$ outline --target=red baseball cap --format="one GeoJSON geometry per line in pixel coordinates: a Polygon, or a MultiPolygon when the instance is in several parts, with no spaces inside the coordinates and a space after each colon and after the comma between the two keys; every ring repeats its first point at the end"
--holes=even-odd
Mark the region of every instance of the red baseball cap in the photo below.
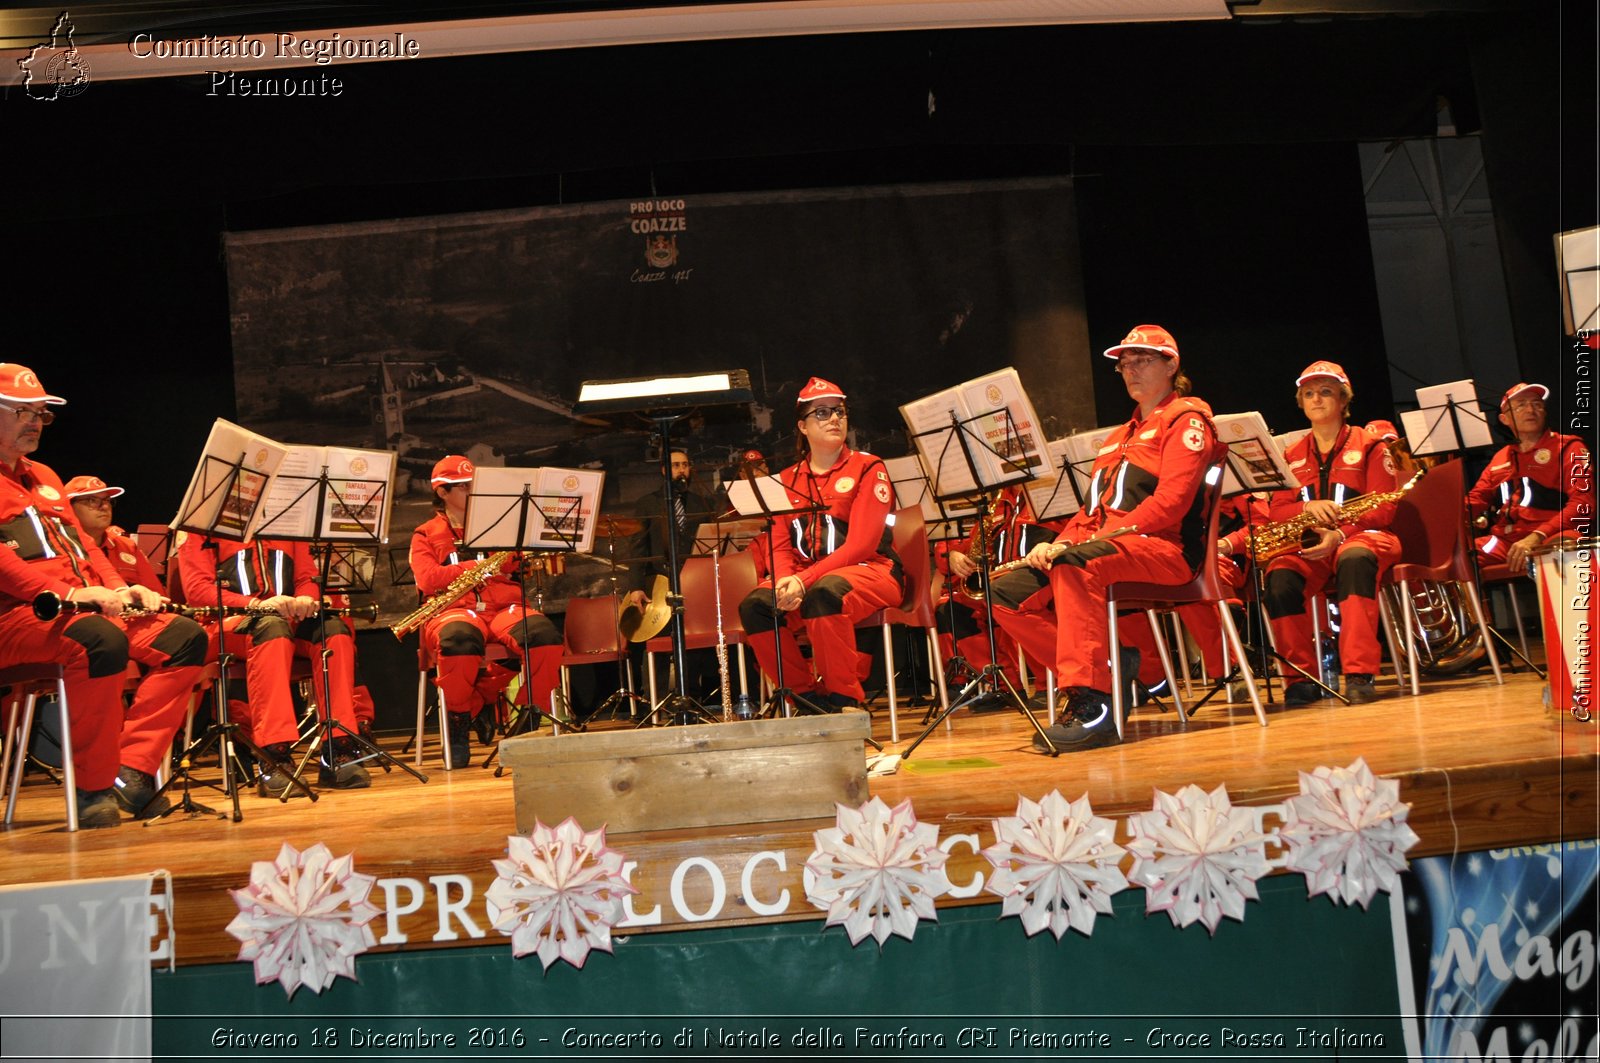
{"type": "Polygon", "coordinates": [[[1319,360],[1306,367],[1295,382],[1297,388],[1310,379],[1322,377],[1334,379],[1344,386],[1348,387],[1350,383],[1348,377],[1342,367],[1336,363],[1325,360],[1319,360]]]}
{"type": "Polygon", "coordinates": [[[1146,324],[1137,326],[1130,331],[1121,343],[1108,348],[1103,352],[1105,357],[1118,359],[1124,350],[1149,350],[1163,355],[1175,360],[1179,360],[1179,350],[1175,340],[1168,331],[1160,326],[1146,324]]]}
{"type": "Polygon", "coordinates": [[[1511,387],[1504,395],[1499,406],[1502,411],[1507,410],[1514,399],[1529,391],[1537,391],[1539,400],[1548,400],[1549,390],[1545,385],[1523,382],[1519,382],[1511,387]]]}
{"type": "Polygon", "coordinates": [[[846,395],[839,386],[819,377],[812,377],[800,391],[797,398],[797,405],[824,399],[833,399],[846,400],[846,395]]]}
{"type": "Polygon", "coordinates": [[[34,372],[27,367],[13,363],[0,363],[0,400],[29,403],[41,402],[56,405],[65,404],[66,399],[46,393],[34,372]]]}
{"type": "Polygon", "coordinates": [[[467,457],[459,455],[448,455],[435,464],[431,474],[430,484],[435,487],[447,484],[467,482],[472,479],[475,466],[467,457]]]}
{"type": "Polygon", "coordinates": [[[766,460],[761,451],[754,449],[747,449],[742,456],[743,462],[763,462],[766,460]]]}
{"type": "Polygon", "coordinates": [[[80,497],[94,495],[104,495],[110,498],[115,498],[125,494],[125,489],[119,486],[109,486],[99,477],[79,475],[73,478],[65,484],[65,491],[69,500],[80,497]]]}
{"type": "Polygon", "coordinates": [[[1366,429],[1384,441],[1394,441],[1399,439],[1399,434],[1393,423],[1387,420],[1373,420],[1366,425],[1366,429]]]}

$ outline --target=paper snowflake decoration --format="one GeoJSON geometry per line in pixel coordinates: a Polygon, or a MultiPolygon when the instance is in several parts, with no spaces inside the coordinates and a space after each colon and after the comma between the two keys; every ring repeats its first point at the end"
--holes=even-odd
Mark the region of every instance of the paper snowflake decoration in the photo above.
{"type": "Polygon", "coordinates": [[[341,976],[355,980],[354,959],[375,944],[374,932],[366,924],[381,912],[366,900],[376,878],[354,872],[352,854],[335,859],[321,842],[302,852],[284,842],[275,860],[253,862],[248,887],[230,892],[240,910],[225,931],[243,943],[237,959],[253,961],[256,984],[279,981],[290,998],[302,985],[319,994],[341,976]]]}
{"type": "Polygon", "coordinates": [[[604,827],[587,833],[571,816],[553,829],[538,821],[529,836],[508,836],[508,858],[492,861],[498,876],[485,893],[487,911],[494,929],[510,937],[515,958],[535,952],[546,970],[559,958],[581,970],[591,949],[612,952],[611,930],[623,917],[625,896],[638,892],[623,876],[624,855],[606,846],[604,827]]]}
{"type": "Polygon", "coordinates": [[[1126,848],[1137,857],[1129,880],[1146,888],[1146,912],[1166,911],[1174,926],[1185,927],[1198,920],[1213,934],[1223,916],[1243,921],[1246,899],[1257,899],[1256,880],[1267,872],[1269,865],[1265,855],[1266,836],[1256,829],[1252,811],[1233,807],[1222,784],[1209,794],[1190,784],[1175,796],[1156,790],[1154,810],[1128,817],[1131,839],[1126,848]]]}
{"type": "Polygon", "coordinates": [[[805,864],[814,877],[807,900],[829,913],[824,926],[843,924],[853,946],[870,935],[881,947],[891,933],[912,940],[919,919],[937,920],[934,901],[952,888],[944,869],[949,855],[939,848],[936,826],[918,823],[908,799],[891,809],[877,796],[856,810],[838,804],[835,827],[814,832],[815,848],[805,864]]]}
{"type": "Polygon", "coordinates": [[[1410,805],[1398,801],[1398,780],[1376,778],[1361,757],[1346,768],[1318,767],[1313,773],[1299,773],[1301,794],[1285,801],[1285,824],[1278,833],[1288,851],[1285,867],[1305,874],[1310,895],[1327,894],[1338,902],[1366,907],[1380,889],[1391,893],[1398,887],[1398,874],[1409,866],[1403,854],[1420,840],[1406,822],[1410,805]]]}
{"type": "Polygon", "coordinates": [[[1090,936],[1097,914],[1111,914],[1111,896],[1129,885],[1119,866],[1125,850],[1114,843],[1115,821],[1094,816],[1086,794],[1070,804],[1054,789],[1038,803],[1019,797],[1016,815],[991,821],[997,842],[981,853],[997,869],[986,881],[985,890],[1002,898],[1002,916],[1017,915],[1029,937],[1048,928],[1059,941],[1069,928],[1090,936]]]}

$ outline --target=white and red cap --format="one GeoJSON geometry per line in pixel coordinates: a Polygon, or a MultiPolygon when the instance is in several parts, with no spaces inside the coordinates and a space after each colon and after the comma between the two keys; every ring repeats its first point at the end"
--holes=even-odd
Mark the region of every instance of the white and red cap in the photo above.
{"type": "Polygon", "coordinates": [[[1391,421],[1379,419],[1370,422],[1365,426],[1367,431],[1377,436],[1384,442],[1398,441],[1399,437],[1399,432],[1391,421]]]}
{"type": "Polygon", "coordinates": [[[451,484],[469,482],[472,478],[475,467],[469,458],[461,455],[447,455],[435,464],[430,477],[430,484],[435,487],[451,484]]]}
{"type": "Polygon", "coordinates": [[[761,451],[757,449],[752,448],[746,450],[743,454],[742,461],[748,463],[765,462],[765,457],[761,451]]]}
{"type": "Polygon", "coordinates": [[[797,405],[803,405],[810,402],[828,399],[846,400],[846,395],[839,386],[829,381],[814,376],[810,378],[806,384],[800,391],[797,397],[797,405]]]}
{"type": "Polygon", "coordinates": [[[99,477],[79,475],[73,478],[65,484],[65,492],[69,500],[86,496],[103,495],[109,498],[117,498],[125,493],[124,488],[107,484],[99,477]]]}
{"type": "Polygon", "coordinates": [[[1105,357],[1116,359],[1126,350],[1148,350],[1179,361],[1179,349],[1175,340],[1167,330],[1157,325],[1144,324],[1134,327],[1120,343],[1103,351],[1105,357]]]}
{"type": "Polygon", "coordinates": [[[1318,378],[1331,378],[1346,387],[1350,387],[1350,381],[1344,369],[1339,364],[1326,360],[1318,360],[1307,366],[1297,378],[1295,382],[1296,388],[1302,385],[1308,380],[1318,378]]]}
{"type": "Polygon", "coordinates": [[[1542,401],[1548,399],[1549,390],[1545,385],[1523,382],[1519,382],[1511,387],[1504,395],[1501,401],[1500,409],[1505,410],[1509,408],[1513,400],[1529,392],[1538,392],[1537,397],[1542,401]]]}
{"type": "Polygon", "coordinates": [[[0,363],[0,401],[61,405],[66,403],[66,399],[46,393],[34,372],[27,367],[13,363],[0,363]]]}

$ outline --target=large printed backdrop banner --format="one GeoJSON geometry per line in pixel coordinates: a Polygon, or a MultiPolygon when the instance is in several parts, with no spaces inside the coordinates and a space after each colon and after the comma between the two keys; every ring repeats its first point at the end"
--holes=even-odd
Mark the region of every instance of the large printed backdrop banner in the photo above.
{"type": "MultiPolygon", "coordinates": [[[[397,450],[402,470],[389,547],[377,566],[378,599],[389,617],[415,605],[404,562],[411,530],[430,514],[427,471],[443,453],[466,452],[482,464],[590,466],[607,470],[606,509],[624,513],[658,482],[651,426],[639,418],[604,424],[574,417],[569,410],[582,380],[730,368],[748,369],[758,397],[754,409],[710,407],[682,427],[702,492],[746,445],[764,449],[775,471],[792,459],[793,395],[812,373],[833,379],[849,392],[854,445],[888,457],[909,452],[897,405],[1005,365],[1017,366],[1050,438],[1094,425],[1094,404],[1072,184],[1066,179],[665,198],[233,234],[226,240],[239,418],[250,428],[286,442],[375,446],[397,450]]],[[[607,592],[605,566],[579,558],[544,592],[547,608],[571,596],[607,592]]]]}

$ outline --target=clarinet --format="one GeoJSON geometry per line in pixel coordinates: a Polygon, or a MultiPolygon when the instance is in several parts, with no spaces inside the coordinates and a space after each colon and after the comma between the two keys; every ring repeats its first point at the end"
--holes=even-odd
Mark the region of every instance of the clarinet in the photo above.
{"type": "MultiPolygon", "coordinates": [[[[103,612],[101,606],[95,603],[68,600],[53,592],[45,591],[36,596],[31,603],[32,613],[41,621],[49,622],[64,614],[99,614],[103,612]]],[[[120,616],[131,618],[162,613],[168,613],[185,616],[193,616],[193,611],[184,606],[170,602],[164,602],[154,610],[148,610],[131,605],[123,607],[120,616]]]]}
{"type": "Polygon", "coordinates": [[[716,615],[717,636],[716,653],[718,662],[723,723],[732,720],[733,710],[726,638],[724,629],[720,582],[720,543],[719,548],[713,552],[713,572],[714,592],[716,596],[716,615]]]}

